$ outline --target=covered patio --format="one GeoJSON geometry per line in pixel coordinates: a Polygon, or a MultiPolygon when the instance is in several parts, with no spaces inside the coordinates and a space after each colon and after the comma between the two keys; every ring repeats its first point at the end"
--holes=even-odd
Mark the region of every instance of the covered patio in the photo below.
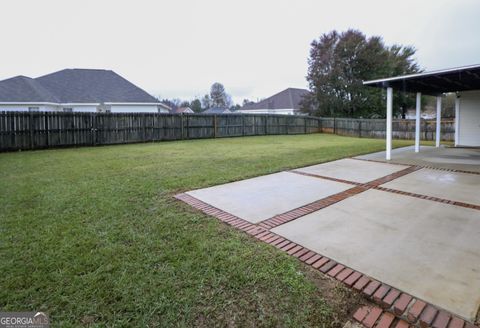
{"type": "MultiPolygon", "coordinates": [[[[419,152],[415,152],[414,146],[393,149],[391,152],[393,159],[388,162],[409,165],[414,165],[424,167],[430,167],[438,169],[463,171],[480,173],[480,148],[470,148],[448,147],[442,146],[438,147],[430,146],[421,146],[419,152]]],[[[386,151],[374,153],[356,157],[361,159],[387,162],[386,157],[386,151]]]]}
{"type": "Polygon", "coordinates": [[[472,323],[480,321],[480,245],[478,241],[480,234],[480,196],[478,189],[480,178],[477,149],[422,147],[420,153],[415,153],[412,147],[392,150],[396,161],[404,161],[406,165],[384,160],[384,152],[328,162],[178,194],[177,198],[298,258],[306,264],[360,292],[400,318],[408,318],[409,322],[424,327],[447,327],[448,322],[464,325],[464,321],[472,323]]]}
{"type": "Polygon", "coordinates": [[[421,112],[421,99],[422,95],[436,96],[436,148],[440,147],[441,133],[441,124],[442,96],[446,93],[456,93],[455,108],[455,146],[480,147],[480,65],[468,66],[394,77],[365,81],[364,85],[387,89],[386,120],[386,143],[385,160],[392,160],[392,130],[393,108],[393,90],[416,93],[416,116],[415,145],[413,150],[416,154],[420,152],[420,140],[421,126],[420,122],[421,112]]]}

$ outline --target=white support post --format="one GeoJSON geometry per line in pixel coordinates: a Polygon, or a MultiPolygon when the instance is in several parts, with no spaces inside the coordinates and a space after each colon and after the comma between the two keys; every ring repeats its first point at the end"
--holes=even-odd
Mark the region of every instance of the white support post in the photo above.
{"type": "Polygon", "coordinates": [[[392,130],[393,100],[393,90],[390,86],[387,89],[387,103],[386,124],[386,160],[391,160],[392,140],[392,130]]]}
{"type": "Polygon", "coordinates": [[[420,129],[421,131],[420,123],[421,103],[421,93],[417,91],[416,98],[416,107],[415,136],[415,152],[418,153],[420,149],[420,129]]]}
{"type": "Polygon", "coordinates": [[[440,147],[441,135],[441,112],[442,96],[440,95],[441,96],[437,96],[436,101],[436,146],[437,148],[440,147]]]}
{"type": "Polygon", "coordinates": [[[459,145],[459,131],[460,127],[459,125],[460,117],[460,99],[458,95],[455,99],[455,138],[454,145],[457,146],[459,145]]]}

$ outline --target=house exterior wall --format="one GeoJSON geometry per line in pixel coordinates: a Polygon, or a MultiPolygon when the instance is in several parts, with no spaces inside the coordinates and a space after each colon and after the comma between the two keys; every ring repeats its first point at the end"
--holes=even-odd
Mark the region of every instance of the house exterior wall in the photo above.
{"type": "Polygon", "coordinates": [[[17,111],[28,112],[30,107],[38,107],[38,110],[35,111],[57,111],[58,107],[54,105],[36,104],[0,104],[0,111],[17,111]]]}
{"type": "MultiPolygon", "coordinates": [[[[59,111],[61,112],[68,108],[72,110],[72,112],[92,112],[90,113],[98,112],[99,104],[32,104],[28,104],[0,104],[0,111],[17,111],[28,112],[30,107],[38,107],[38,111],[59,111]]],[[[169,110],[158,105],[150,104],[146,105],[134,104],[130,104],[113,105],[103,106],[102,107],[109,110],[113,113],[169,113],[169,110]]]]}
{"type": "Polygon", "coordinates": [[[158,113],[159,111],[158,106],[156,105],[111,105],[109,110],[113,113],[158,113]]]}
{"type": "Polygon", "coordinates": [[[461,92],[459,112],[458,123],[458,140],[457,144],[460,146],[480,146],[480,90],[475,91],[461,92]]]}
{"type": "Polygon", "coordinates": [[[95,105],[85,105],[78,104],[70,106],[68,105],[63,105],[61,108],[62,111],[65,108],[72,108],[72,111],[75,112],[97,112],[97,106],[95,105]]]}
{"type": "Polygon", "coordinates": [[[274,114],[289,115],[300,114],[294,109],[258,109],[240,110],[242,109],[235,111],[238,112],[248,114],[274,114]]]}

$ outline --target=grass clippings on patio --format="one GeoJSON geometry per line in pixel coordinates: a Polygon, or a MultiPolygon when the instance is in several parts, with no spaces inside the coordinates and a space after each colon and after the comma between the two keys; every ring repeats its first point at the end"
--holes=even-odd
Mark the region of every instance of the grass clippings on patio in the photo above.
{"type": "MultiPolygon", "coordinates": [[[[357,302],[350,292],[283,253],[209,217],[172,198],[175,193],[383,149],[385,140],[360,139],[319,134],[309,135],[256,137],[172,142],[86,148],[51,150],[0,154],[0,308],[4,311],[44,311],[49,314],[54,326],[248,326],[308,326],[341,327],[357,302]]],[[[396,146],[412,143],[407,141],[395,141],[396,146]]]]}

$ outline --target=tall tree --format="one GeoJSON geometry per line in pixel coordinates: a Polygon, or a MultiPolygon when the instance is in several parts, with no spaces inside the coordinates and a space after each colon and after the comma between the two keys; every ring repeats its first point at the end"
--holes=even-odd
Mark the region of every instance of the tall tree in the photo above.
{"type": "Polygon", "coordinates": [[[181,103],[181,100],[176,98],[174,99],[164,99],[160,101],[162,102],[173,109],[175,109],[179,107],[181,103]]]}
{"type": "Polygon", "coordinates": [[[207,94],[205,94],[201,101],[203,110],[204,110],[208,109],[212,107],[212,101],[209,95],[207,94]]]}
{"type": "Polygon", "coordinates": [[[217,82],[213,84],[212,85],[210,91],[210,97],[212,104],[213,107],[218,107],[227,108],[231,106],[232,105],[232,101],[230,95],[227,94],[223,85],[223,84],[217,82]]]}
{"type": "Polygon", "coordinates": [[[231,106],[228,108],[232,111],[236,111],[240,109],[241,109],[242,106],[238,104],[235,104],[231,106]]]}
{"type": "Polygon", "coordinates": [[[190,102],[188,101],[181,101],[181,103],[179,107],[190,107],[190,102]]]}
{"type": "Polygon", "coordinates": [[[248,105],[250,104],[254,104],[255,102],[248,99],[243,99],[242,106],[248,105]]]}
{"type": "Polygon", "coordinates": [[[202,104],[200,100],[198,99],[193,99],[190,104],[190,108],[195,112],[201,112],[202,110],[202,104]]]}
{"type": "MultiPolygon", "coordinates": [[[[379,89],[363,86],[362,81],[378,78],[419,72],[420,68],[413,57],[416,50],[410,46],[394,45],[390,47],[386,46],[381,37],[375,36],[367,38],[364,34],[357,30],[349,30],[341,33],[334,31],[322,35],[318,40],[314,40],[311,45],[307,78],[312,93],[304,99],[303,104],[304,111],[317,115],[332,116],[363,117],[385,117],[385,93],[379,89]]],[[[412,96],[397,93],[394,103],[394,112],[399,112],[400,108],[412,105],[412,96]]]]}

